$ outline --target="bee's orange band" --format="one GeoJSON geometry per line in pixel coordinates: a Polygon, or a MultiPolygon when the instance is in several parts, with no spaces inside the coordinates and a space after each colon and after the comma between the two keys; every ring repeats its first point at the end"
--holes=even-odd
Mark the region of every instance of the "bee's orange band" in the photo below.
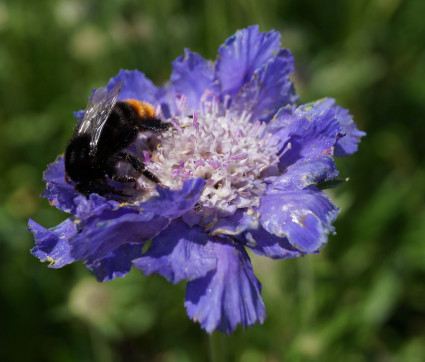
{"type": "Polygon", "coordinates": [[[143,118],[146,117],[154,117],[155,115],[155,110],[153,106],[148,103],[132,99],[124,100],[124,101],[133,107],[138,112],[139,116],[143,118]]]}

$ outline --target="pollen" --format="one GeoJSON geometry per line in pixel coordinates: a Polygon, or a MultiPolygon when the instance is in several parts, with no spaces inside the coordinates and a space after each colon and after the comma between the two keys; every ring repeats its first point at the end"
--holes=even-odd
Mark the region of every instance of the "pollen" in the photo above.
{"type": "Polygon", "coordinates": [[[56,262],[56,260],[49,256],[47,256],[46,259],[49,263],[49,266],[51,266],[55,264],[56,262]]]}

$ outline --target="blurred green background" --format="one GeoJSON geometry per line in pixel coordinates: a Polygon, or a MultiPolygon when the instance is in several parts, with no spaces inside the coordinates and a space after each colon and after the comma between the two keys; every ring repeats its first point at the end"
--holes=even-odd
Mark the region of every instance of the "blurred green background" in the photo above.
{"type": "Polygon", "coordinates": [[[274,261],[253,256],[254,269],[262,284],[268,317],[264,325],[251,327],[245,333],[240,327],[229,340],[226,336],[228,361],[425,361],[425,140],[425,0],[375,0],[320,1],[310,0],[198,0],[145,0],[84,1],[80,0],[0,1],[0,253],[0,361],[208,361],[208,337],[198,326],[188,319],[183,305],[184,285],[173,286],[159,277],[145,277],[135,269],[125,278],[98,284],[81,263],[52,271],[29,254],[34,239],[26,229],[28,217],[50,228],[67,217],[39,197],[43,189],[42,172],[64,149],[76,123],[71,112],[84,108],[92,88],[102,86],[121,69],[140,69],[158,85],[167,80],[171,71],[170,63],[187,47],[213,60],[220,44],[238,29],[258,23],[263,31],[274,29],[282,33],[282,44],[294,52],[296,63],[295,85],[303,102],[330,95],[354,114],[358,127],[368,133],[356,155],[337,161],[342,175],[351,179],[330,194],[342,211],[336,223],[337,235],[330,238],[322,253],[297,260],[274,261]]]}

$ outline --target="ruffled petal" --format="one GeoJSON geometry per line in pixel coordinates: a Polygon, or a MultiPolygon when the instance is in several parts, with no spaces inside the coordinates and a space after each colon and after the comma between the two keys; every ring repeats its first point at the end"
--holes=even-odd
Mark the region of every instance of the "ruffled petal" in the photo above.
{"type": "Polygon", "coordinates": [[[230,236],[237,242],[249,247],[258,254],[267,256],[274,259],[281,258],[290,258],[300,256],[304,254],[290,244],[286,238],[278,237],[266,231],[261,225],[259,219],[259,213],[251,211],[243,210],[239,209],[231,216],[221,219],[207,231],[212,235],[223,236],[225,235],[230,236]]]}
{"type": "Polygon", "coordinates": [[[110,79],[106,88],[109,91],[117,84],[122,80],[124,81],[121,91],[117,100],[134,99],[150,103],[150,104],[155,105],[159,104],[158,94],[160,93],[159,89],[141,72],[137,70],[120,70],[117,76],[110,79]]]}
{"type": "Polygon", "coordinates": [[[242,87],[232,103],[231,110],[241,113],[245,111],[251,114],[251,120],[254,121],[258,120],[267,121],[281,108],[287,105],[294,104],[298,98],[295,94],[294,87],[288,75],[294,71],[293,62],[293,57],[290,51],[282,48],[277,55],[269,60],[260,68],[255,71],[250,81],[242,87]]]}
{"type": "Polygon", "coordinates": [[[70,252],[71,248],[68,240],[76,233],[75,225],[72,219],[67,219],[57,226],[48,230],[30,219],[29,222],[29,230],[33,233],[35,240],[35,246],[30,252],[42,262],[46,261],[50,263],[48,267],[53,268],[60,268],[75,261],[70,252]]]}
{"type": "Polygon", "coordinates": [[[52,206],[54,206],[63,211],[71,214],[75,214],[78,205],[85,197],[75,192],[73,186],[65,181],[65,166],[63,157],[59,156],[56,161],[48,165],[48,167],[44,173],[43,180],[46,184],[46,187],[41,196],[47,198],[52,206]]]}
{"type": "Polygon", "coordinates": [[[178,106],[179,99],[173,87],[169,81],[162,86],[158,88],[157,97],[158,103],[161,107],[161,112],[164,118],[168,119],[180,114],[178,106]]]}
{"type": "Polygon", "coordinates": [[[97,280],[103,282],[107,280],[111,280],[117,277],[123,277],[129,272],[132,266],[132,261],[141,255],[143,247],[143,243],[126,243],[113,251],[104,258],[86,262],[86,264],[90,270],[92,270],[95,275],[97,280]]]}
{"type": "Polygon", "coordinates": [[[183,184],[182,189],[178,190],[172,190],[165,188],[158,187],[157,190],[160,195],[149,200],[144,204],[140,205],[142,208],[144,214],[157,215],[161,215],[168,218],[176,218],[181,216],[193,208],[201,195],[206,181],[201,178],[187,180],[183,184]]]}
{"type": "Polygon", "coordinates": [[[312,159],[303,159],[289,166],[281,176],[277,177],[273,183],[268,186],[268,191],[277,190],[283,191],[300,190],[311,185],[315,185],[333,180],[338,176],[338,171],[332,157],[328,155],[322,155],[312,159]]]}
{"type": "Polygon", "coordinates": [[[216,270],[211,271],[204,277],[188,283],[186,291],[185,305],[190,318],[200,323],[202,328],[211,333],[216,329],[231,334],[239,323],[245,328],[256,323],[262,323],[266,316],[264,304],[261,295],[261,285],[254,275],[250,260],[243,246],[222,240],[214,242],[214,250],[217,260],[217,266],[216,270]]]}
{"type": "Polygon", "coordinates": [[[118,205],[118,202],[110,200],[96,194],[90,195],[89,199],[82,195],[74,191],[74,187],[65,181],[65,172],[64,157],[59,156],[55,162],[50,164],[44,174],[43,178],[46,183],[46,188],[43,193],[42,196],[49,200],[50,204],[65,212],[75,215],[80,218],[95,212],[99,212],[104,208],[110,208],[118,205]]]}
{"type": "Polygon", "coordinates": [[[186,224],[180,221],[176,221],[165,230],[158,236],[154,238],[148,250],[139,258],[134,261],[135,267],[141,270],[148,275],[156,273],[166,278],[171,282],[175,284],[183,280],[191,281],[198,278],[203,277],[210,271],[215,269],[217,261],[215,256],[210,238],[200,227],[189,228],[186,224]]]}
{"type": "Polygon", "coordinates": [[[291,245],[286,237],[279,237],[268,232],[260,225],[257,229],[250,230],[243,234],[245,245],[247,246],[256,253],[260,255],[266,256],[273,259],[279,259],[292,258],[301,256],[305,255],[305,254],[291,245]]]}
{"type": "Polygon", "coordinates": [[[218,95],[219,89],[217,81],[216,81],[212,63],[204,60],[202,56],[187,49],[185,49],[185,55],[179,57],[172,63],[173,69],[171,76],[171,81],[176,93],[187,96],[186,105],[193,110],[199,109],[199,102],[201,98],[205,93],[207,89],[212,93],[218,95]]]}
{"type": "Polygon", "coordinates": [[[230,216],[223,218],[219,220],[212,226],[207,231],[212,235],[222,235],[235,236],[239,235],[248,229],[255,229],[259,227],[259,222],[257,217],[254,213],[249,212],[245,209],[239,209],[230,216]]]}
{"type": "Polygon", "coordinates": [[[303,105],[296,108],[289,106],[281,109],[268,126],[268,130],[280,139],[280,147],[282,150],[282,155],[280,159],[279,168],[282,170],[301,159],[312,159],[322,155],[328,154],[333,155],[333,150],[335,143],[344,134],[332,108],[332,100],[325,99],[316,102],[303,105]]]}
{"type": "Polygon", "coordinates": [[[114,200],[109,200],[104,197],[97,194],[90,194],[88,200],[86,197],[78,198],[78,203],[75,211],[75,215],[79,218],[84,218],[91,215],[98,215],[104,211],[102,210],[108,210],[114,208],[119,208],[120,203],[114,200]]]}
{"type": "Polygon", "coordinates": [[[99,215],[93,216],[83,220],[79,226],[80,231],[70,242],[72,246],[72,256],[78,260],[97,260],[103,258],[120,246],[132,242],[137,242],[142,243],[157,235],[160,232],[168,225],[169,219],[159,216],[154,220],[144,215],[139,215],[136,210],[131,213],[128,207],[126,210],[115,210],[105,211],[99,215]]]}
{"type": "Polygon", "coordinates": [[[138,206],[123,206],[115,208],[106,208],[82,220],[79,225],[80,232],[71,240],[72,248],[72,255],[77,259],[93,260],[105,257],[121,245],[132,242],[144,242],[154,237],[167,227],[171,219],[179,217],[194,207],[201,194],[205,181],[201,179],[193,179],[185,182],[181,190],[173,190],[158,188],[159,195],[138,206]]]}
{"type": "Polygon", "coordinates": [[[358,145],[360,143],[360,139],[366,135],[366,133],[359,130],[354,122],[351,114],[345,109],[336,105],[333,106],[337,118],[340,124],[345,135],[336,143],[335,148],[335,153],[334,153],[336,157],[344,157],[348,156],[357,151],[358,145]]]}
{"type": "Polygon", "coordinates": [[[221,95],[223,99],[228,94],[232,99],[244,84],[250,81],[253,75],[255,70],[263,66],[272,57],[278,52],[280,45],[280,34],[274,31],[264,33],[260,33],[257,25],[238,31],[225,42],[219,49],[219,55],[216,62],[216,73],[221,85],[221,95]]]}
{"type": "Polygon", "coordinates": [[[261,200],[258,210],[260,213],[260,221],[265,230],[272,234],[282,238],[287,238],[290,244],[299,250],[304,252],[311,253],[316,251],[322,247],[327,241],[327,234],[334,231],[334,229],[331,224],[336,217],[339,209],[320,191],[309,189],[298,191],[275,192],[264,196],[261,200]]]}

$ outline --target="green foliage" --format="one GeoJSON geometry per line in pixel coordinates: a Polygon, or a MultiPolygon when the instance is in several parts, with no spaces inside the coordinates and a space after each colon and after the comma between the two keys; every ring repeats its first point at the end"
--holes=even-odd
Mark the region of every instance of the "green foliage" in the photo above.
{"type": "Polygon", "coordinates": [[[103,2],[75,0],[0,1],[0,98],[0,286],[2,361],[207,361],[208,340],[204,332],[187,318],[183,305],[184,285],[172,286],[159,277],[145,277],[135,270],[126,278],[99,285],[81,264],[51,271],[28,253],[34,242],[25,227],[29,217],[46,226],[54,226],[66,217],[38,196],[44,188],[41,178],[42,170],[62,152],[75,124],[72,112],[85,107],[91,89],[103,85],[122,68],[139,68],[158,84],[166,80],[171,70],[170,63],[186,46],[212,59],[218,46],[239,28],[258,23],[262,30],[276,29],[282,33],[283,44],[294,52],[297,70],[294,81],[303,102],[330,95],[342,106],[349,108],[360,128],[368,133],[357,154],[340,162],[341,177],[351,179],[330,192],[342,212],[336,224],[338,235],[332,236],[322,253],[297,260],[273,261],[253,256],[254,267],[262,283],[268,317],[264,325],[238,331],[229,339],[224,336],[229,361],[425,361],[425,172],[424,168],[425,62],[424,40],[425,36],[425,2],[418,0],[277,1],[172,0],[156,1],[117,0],[103,2]]]}

